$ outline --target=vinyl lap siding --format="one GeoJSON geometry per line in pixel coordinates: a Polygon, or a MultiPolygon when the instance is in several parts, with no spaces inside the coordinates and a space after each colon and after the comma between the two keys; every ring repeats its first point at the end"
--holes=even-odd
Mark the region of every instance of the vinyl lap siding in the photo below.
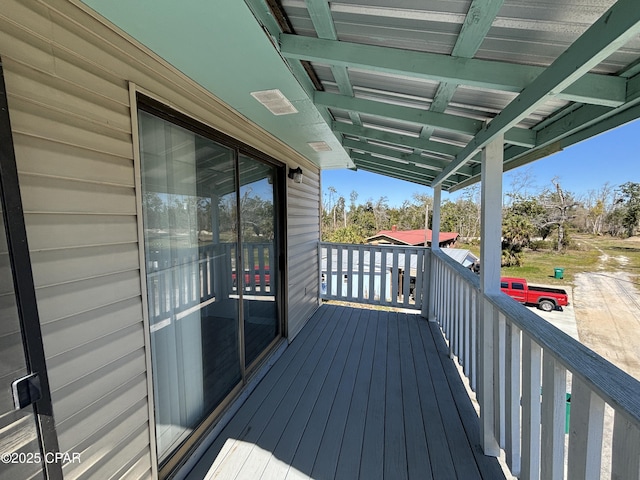
{"type": "Polygon", "coordinates": [[[10,2],[0,15],[0,52],[3,62],[27,230],[60,447],[61,451],[81,453],[81,463],[64,465],[65,478],[151,478],[151,459],[146,370],[139,263],[133,157],[128,82],[101,70],[90,59],[97,48],[75,38],[74,25],[35,2],[10,2]],[[56,39],[49,43],[45,37],[53,32],[56,39]]]}
{"type": "Polygon", "coordinates": [[[311,164],[228,108],[171,67],[98,21],[87,8],[68,0],[32,1],[6,0],[0,12],[0,56],[3,62],[28,236],[60,447],[62,451],[81,453],[82,463],[64,466],[65,478],[150,478],[152,474],[152,453],[138,237],[129,81],[196,118],[286,163],[304,168],[304,184],[288,183],[289,334],[294,337],[318,305],[317,272],[317,244],[319,237],[319,172],[311,164]]]}
{"type": "Polygon", "coordinates": [[[318,168],[308,165],[303,166],[303,182],[299,184],[288,181],[287,205],[288,215],[287,221],[288,225],[287,247],[288,261],[288,294],[289,298],[288,321],[288,329],[289,341],[293,339],[302,328],[318,306],[319,291],[318,264],[318,244],[320,236],[320,176],[318,168]]]}

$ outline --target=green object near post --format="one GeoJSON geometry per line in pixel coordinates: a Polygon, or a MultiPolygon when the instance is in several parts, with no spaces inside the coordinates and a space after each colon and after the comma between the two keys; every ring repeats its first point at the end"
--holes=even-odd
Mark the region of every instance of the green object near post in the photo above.
{"type": "Polygon", "coordinates": [[[554,269],[555,275],[553,276],[557,279],[563,279],[564,269],[565,268],[556,268],[554,269]]]}
{"type": "Polygon", "coordinates": [[[565,434],[569,434],[570,417],[571,399],[571,395],[570,393],[566,393],[566,411],[565,430],[565,434]]]}

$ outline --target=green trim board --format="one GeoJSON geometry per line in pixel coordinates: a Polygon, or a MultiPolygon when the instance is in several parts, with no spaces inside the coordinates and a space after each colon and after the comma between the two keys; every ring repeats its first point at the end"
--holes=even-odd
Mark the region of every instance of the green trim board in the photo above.
{"type": "MultiPolygon", "coordinates": [[[[509,63],[490,60],[470,59],[459,57],[380,46],[359,44],[349,42],[320,39],[282,33],[279,38],[281,52],[286,58],[304,60],[327,64],[414,77],[439,82],[449,82],[489,89],[519,93],[536,79],[546,69],[543,67],[509,63]]],[[[627,81],[621,77],[596,74],[583,74],[584,78],[577,81],[575,86],[568,86],[554,94],[561,99],[611,106],[620,106],[624,101],[627,81]]]]}
{"type": "Polygon", "coordinates": [[[342,122],[334,122],[332,124],[332,129],[336,132],[353,136],[360,137],[413,148],[419,150],[445,156],[452,160],[463,148],[455,145],[432,141],[422,138],[385,131],[373,128],[362,127],[342,122]]]}
{"type": "MultiPolygon", "coordinates": [[[[465,134],[471,136],[482,130],[484,122],[470,118],[431,111],[412,107],[341,95],[324,92],[314,92],[314,103],[320,106],[349,111],[355,111],[381,117],[395,119],[420,125],[429,125],[442,130],[465,134]]],[[[512,144],[530,147],[535,146],[535,133],[528,129],[512,127],[505,136],[505,141],[512,144]]]]}
{"type": "Polygon", "coordinates": [[[141,0],[134,2],[123,0],[104,1],[96,0],[83,0],[87,5],[185,74],[235,110],[322,168],[352,168],[353,164],[331,130],[326,118],[313,104],[307,92],[308,85],[304,87],[274,47],[273,40],[265,31],[245,2],[234,0],[176,2],[172,0],[141,0]],[[268,90],[278,88],[293,104],[299,113],[290,115],[274,116],[251,96],[250,92],[268,90]],[[331,151],[315,152],[306,142],[324,141],[331,147],[331,151]]]}
{"type": "Polygon", "coordinates": [[[432,186],[437,184],[464,164],[469,157],[492,141],[496,137],[506,132],[545,101],[548,95],[564,90],[575,82],[583,75],[622,46],[630,39],[640,32],[640,9],[637,9],[637,0],[619,0],[606,14],[597,21],[562,54],[530,85],[483,129],[463,150],[452,164],[444,170],[442,174],[435,179],[432,186]]]}

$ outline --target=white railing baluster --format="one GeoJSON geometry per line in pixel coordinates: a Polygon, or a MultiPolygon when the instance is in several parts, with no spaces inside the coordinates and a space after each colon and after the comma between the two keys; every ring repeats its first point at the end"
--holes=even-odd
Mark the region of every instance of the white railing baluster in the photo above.
{"type": "Polygon", "coordinates": [[[318,255],[321,268],[320,278],[321,288],[321,298],[403,307],[422,311],[424,294],[424,269],[429,262],[425,262],[425,254],[427,250],[422,247],[382,246],[339,244],[320,242],[318,255]]]}
{"type": "Polygon", "coordinates": [[[446,268],[445,272],[446,278],[446,288],[445,311],[445,319],[447,327],[447,337],[450,343],[451,342],[452,332],[452,299],[453,295],[452,278],[452,274],[450,270],[446,268]]]}
{"type": "MultiPolygon", "coordinates": [[[[401,293],[402,297],[402,305],[408,308],[410,299],[411,275],[411,259],[412,255],[408,252],[403,255],[404,261],[403,274],[402,272],[403,277],[402,284],[403,288],[401,293]]],[[[417,270],[416,272],[416,278],[417,276],[417,270]]]]}
{"type": "Polygon", "coordinates": [[[326,296],[330,299],[333,295],[333,277],[334,265],[333,258],[334,250],[331,245],[326,245],[326,274],[325,278],[326,286],[326,296]]]}
{"type": "Polygon", "coordinates": [[[375,290],[375,280],[378,262],[378,249],[372,248],[369,252],[369,270],[370,268],[369,277],[369,285],[368,300],[370,304],[376,301],[375,290]]]}
{"type": "Polygon", "coordinates": [[[506,329],[506,320],[504,315],[495,308],[493,317],[494,325],[494,375],[496,379],[494,382],[494,410],[495,408],[494,429],[499,445],[504,449],[505,441],[505,367],[506,343],[505,339],[506,329]]]}
{"type": "Polygon", "coordinates": [[[593,392],[582,379],[574,375],[572,383],[571,413],[569,435],[568,468],[569,478],[592,480],[600,479],[604,416],[604,401],[593,392]]]}
{"type": "Polygon", "coordinates": [[[442,263],[440,266],[440,278],[442,289],[441,287],[440,304],[439,308],[440,310],[440,323],[446,334],[447,331],[446,326],[446,300],[448,292],[446,270],[442,263]]]}
{"type": "Polygon", "coordinates": [[[566,390],[567,380],[566,369],[546,350],[543,355],[542,409],[541,446],[541,457],[542,461],[540,479],[545,480],[561,480],[564,476],[566,403],[566,390]]]}
{"type": "Polygon", "coordinates": [[[612,445],[612,463],[611,476],[612,480],[640,480],[640,430],[632,424],[621,414],[617,412],[614,418],[614,425],[612,445]]]}
{"type": "Polygon", "coordinates": [[[519,328],[508,321],[506,325],[505,342],[505,450],[507,464],[514,476],[520,475],[520,461],[521,457],[520,442],[520,433],[521,429],[520,416],[520,402],[521,396],[520,389],[521,377],[520,373],[521,365],[520,359],[521,353],[521,332],[519,328]]]}
{"type": "Polygon", "coordinates": [[[416,273],[413,295],[415,305],[421,305],[421,311],[425,302],[424,297],[424,293],[426,289],[423,285],[425,277],[425,271],[428,267],[426,257],[427,249],[418,249],[416,259],[416,273]]]}
{"type": "Polygon", "coordinates": [[[495,379],[493,354],[494,348],[493,337],[494,323],[493,319],[494,315],[494,306],[487,300],[481,301],[481,315],[479,323],[479,339],[478,387],[477,392],[480,405],[480,423],[482,447],[485,454],[492,456],[498,456],[499,452],[499,448],[494,428],[495,424],[494,420],[496,415],[494,399],[494,383],[495,379]]]}
{"type": "Polygon", "coordinates": [[[364,248],[361,244],[357,247],[358,259],[358,272],[357,293],[358,291],[357,299],[359,302],[363,302],[365,298],[363,290],[364,290],[364,276],[365,272],[364,268],[365,264],[364,252],[364,248]]]}
{"type": "Polygon", "coordinates": [[[345,298],[344,283],[343,260],[343,246],[336,246],[337,253],[337,257],[336,280],[336,296],[339,298],[345,298]]]}
{"type": "Polygon", "coordinates": [[[541,393],[541,347],[531,339],[529,335],[523,333],[522,346],[522,451],[521,480],[538,480],[540,470],[540,441],[541,419],[540,397],[541,393]]]}
{"type": "Polygon", "coordinates": [[[449,283],[450,287],[449,316],[448,314],[450,328],[449,343],[449,357],[453,359],[457,354],[458,343],[457,342],[457,301],[457,294],[455,296],[457,279],[453,272],[449,271],[450,280],[449,283]]]}
{"type": "Polygon", "coordinates": [[[455,330],[455,355],[460,359],[462,356],[463,343],[462,342],[463,325],[462,312],[462,302],[463,296],[461,295],[462,291],[462,279],[457,276],[454,276],[455,280],[455,288],[454,292],[455,298],[455,310],[454,314],[455,330]]]}
{"type": "Polygon", "coordinates": [[[440,251],[430,251],[432,292],[427,309],[438,322],[450,346],[450,353],[460,365],[480,403],[481,440],[485,454],[496,455],[499,451],[495,436],[503,445],[506,461],[512,473],[522,479],[562,479],[600,479],[603,460],[603,422],[605,402],[616,414],[612,443],[604,449],[604,453],[612,452],[611,479],[640,480],[640,382],[621,371],[579,343],[501,293],[480,293],[478,277],[465,269],[440,251]],[[569,450],[565,453],[565,424],[569,415],[566,386],[569,374],[572,380],[569,450]]]}
{"type": "Polygon", "coordinates": [[[352,300],[356,298],[353,294],[353,246],[347,246],[347,273],[346,271],[347,279],[347,289],[346,298],[352,300]]]}
{"type": "Polygon", "coordinates": [[[470,309],[471,307],[470,316],[470,381],[471,389],[477,393],[478,367],[477,369],[478,361],[478,310],[479,312],[478,303],[478,296],[474,287],[471,288],[470,309]]]}
{"type": "Polygon", "coordinates": [[[460,293],[461,301],[461,326],[462,334],[461,338],[462,340],[460,356],[462,360],[462,366],[464,374],[468,377],[469,373],[469,313],[468,309],[469,301],[468,293],[470,286],[465,282],[461,282],[461,289],[460,293]]]}

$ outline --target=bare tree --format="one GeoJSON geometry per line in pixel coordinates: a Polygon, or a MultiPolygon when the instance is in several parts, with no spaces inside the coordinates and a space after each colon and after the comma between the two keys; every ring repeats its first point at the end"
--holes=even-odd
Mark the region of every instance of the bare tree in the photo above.
{"type": "Polygon", "coordinates": [[[565,243],[566,225],[575,216],[570,213],[579,204],[574,198],[572,194],[563,190],[558,177],[554,177],[551,181],[555,188],[555,191],[547,190],[542,194],[542,204],[548,213],[540,220],[542,220],[537,226],[542,229],[557,227],[558,232],[557,249],[561,251],[565,243]]]}
{"type": "Polygon", "coordinates": [[[585,220],[587,230],[594,234],[599,235],[603,233],[604,229],[605,220],[607,216],[611,211],[613,207],[613,199],[614,189],[607,181],[599,190],[590,190],[583,202],[586,215],[585,220]]]}
{"type": "Polygon", "coordinates": [[[505,193],[503,201],[504,206],[507,207],[511,205],[516,200],[528,198],[534,192],[539,190],[535,183],[535,176],[533,172],[533,167],[530,166],[525,169],[520,169],[510,172],[508,177],[509,181],[509,191],[505,193]]]}

